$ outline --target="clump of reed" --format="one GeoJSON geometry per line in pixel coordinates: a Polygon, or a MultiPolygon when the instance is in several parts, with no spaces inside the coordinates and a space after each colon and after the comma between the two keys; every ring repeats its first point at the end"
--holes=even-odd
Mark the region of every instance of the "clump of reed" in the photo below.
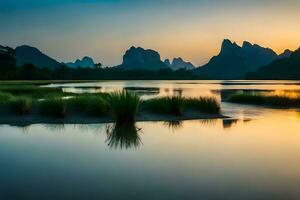
{"type": "Polygon", "coordinates": [[[67,104],[68,102],[68,107],[69,107],[73,110],[86,113],[89,115],[94,116],[102,116],[108,113],[109,109],[109,106],[103,95],[93,94],[95,95],[83,95],[68,99],[67,104]]]}
{"type": "Polygon", "coordinates": [[[143,109],[149,111],[153,113],[178,115],[176,116],[182,115],[182,112],[184,104],[184,98],[177,96],[173,96],[171,97],[165,97],[150,99],[146,101],[143,102],[143,109]]]}
{"type": "Polygon", "coordinates": [[[11,99],[14,97],[10,94],[6,92],[0,91],[0,103],[6,103],[11,99]]]}
{"type": "Polygon", "coordinates": [[[32,99],[27,97],[15,97],[11,99],[9,103],[11,108],[15,113],[20,114],[29,114],[31,112],[32,106],[32,99]]]}
{"type": "Polygon", "coordinates": [[[118,123],[133,123],[135,120],[139,107],[141,101],[139,95],[138,97],[135,93],[131,93],[127,91],[123,90],[122,92],[114,92],[108,95],[108,97],[106,98],[109,105],[110,110],[118,123]]]}
{"type": "Polygon", "coordinates": [[[229,102],[246,104],[263,105],[278,107],[299,107],[300,105],[300,96],[296,97],[290,97],[285,95],[279,96],[281,95],[265,95],[261,93],[240,93],[230,96],[228,99],[229,102]]]}
{"type": "Polygon", "coordinates": [[[51,99],[46,99],[40,102],[39,103],[39,108],[40,114],[49,116],[53,117],[62,118],[66,116],[66,104],[65,100],[64,100],[60,98],[49,98],[51,99]]]}
{"type": "Polygon", "coordinates": [[[153,99],[148,100],[144,102],[143,103],[143,109],[152,112],[152,113],[169,114],[180,116],[184,110],[188,109],[210,114],[219,114],[220,112],[220,105],[216,99],[215,98],[207,97],[191,98],[187,98],[175,96],[171,97],[164,97],[153,99]]]}
{"type": "Polygon", "coordinates": [[[199,97],[197,98],[189,98],[185,99],[185,107],[190,109],[197,110],[197,111],[209,114],[219,114],[221,110],[220,104],[215,98],[211,97],[199,97]]]}

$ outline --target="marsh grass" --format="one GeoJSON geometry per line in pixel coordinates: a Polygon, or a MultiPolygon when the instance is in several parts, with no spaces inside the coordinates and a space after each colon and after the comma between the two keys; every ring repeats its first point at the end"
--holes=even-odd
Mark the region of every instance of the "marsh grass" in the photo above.
{"type": "Polygon", "coordinates": [[[14,97],[10,94],[9,93],[0,91],[0,103],[6,103],[14,97]]]}
{"type": "Polygon", "coordinates": [[[60,98],[50,98],[52,99],[47,99],[40,102],[39,103],[39,108],[40,114],[49,116],[53,117],[62,118],[66,116],[66,104],[65,100],[64,100],[60,98]]]}
{"type": "Polygon", "coordinates": [[[229,102],[246,104],[263,105],[278,107],[299,107],[300,105],[300,96],[296,97],[291,97],[283,95],[282,96],[276,95],[266,95],[259,93],[240,93],[230,96],[228,99],[229,102]]]}
{"type": "Polygon", "coordinates": [[[219,114],[221,110],[220,105],[220,104],[215,98],[211,97],[199,97],[197,98],[188,98],[184,100],[185,106],[186,108],[196,110],[200,112],[206,113],[209,114],[219,114]]]}
{"type": "Polygon", "coordinates": [[[131,93],[127,91],[123,90],[122,92],[114,92],[108,95],[106,99],[109,105],[110,110],[118,123],[131,123],[135,121],[136,115],[138,111],[139,107],[141,101],[139,95],[138,97],[135,93],[131,93]]]}
{"type": "Polygon", "coordinates": [[[171,96],[173,97],[165,97],[150,99],[146,101],[143,102],[143,109],[153,113],[166,114],[179,115],[177,116],[182,115],[182,112],[184,104],[184,99],[181,97],[175,96],[171,96]]]}
{"type": "Polygon", "coordinates": [[[32,106],[32,99],[31,99],[27,97],[16,97],[12,99],[9,104],[10,104],[11,109],[15,112],[15,113],[24,115],[25,114],[29,114],[31,112],[32,106]]]}
{"type": "Polygon", "coordinates": [[[79,112],[83,112],[89,115],[96,116],[102,116],[108,113],[109,109],[109,106],[106,100],[103,95],[93,94],[95,95],[85,95],[79,96],[72,98],[68,99],[67,103],[69,108],[75,111],[79,112]]]}
{"type": "Polygon", "coordinates": [[[143,103],[143,109],[153,113],[168,114],[175,115],[179,116],[182,115],[183,111],[187,109],[191,110],[195,110],[199,112],[211,114],[219,114],[220,112],[220,105],[216,99],[208,97],[191,98],[187,98],[175,96],[176,97],[164,97],[153,99],[148,100],[144,102],[143,103]]]}

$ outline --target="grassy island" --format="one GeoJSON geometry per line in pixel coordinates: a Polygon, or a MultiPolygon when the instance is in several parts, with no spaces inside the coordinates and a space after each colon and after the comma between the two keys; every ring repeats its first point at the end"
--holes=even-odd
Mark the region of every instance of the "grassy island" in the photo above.
{"type": "Polygon", "coordinates": [[[277,95],[275,95],[269,94],[269,95],[262,93],[258,93],[252,92],[250,93],[238,93],[233,95],[228,98],[228,101],[234,103],[249,104],[266,106],[275,107],[283,107],[287,108],[292,107],[300,107],[300,96],[277,95]]]}
{"type": "Polygon", "coordinates": [[[0,87],[0,123],[12,122],[20,120],[39,123],[45,122],[49,123],[62,122],[75,122],[79,123],[92,122],[107,122],[130,123],[136,121],[149,121],[170,120],[213,118],[218,118],[223,117],[220,113],[220,105],[218,101],[211,97],[188,98],[180,97],[161,97],[147,100],[143,100],[136,94],[124,90],[120,92],[106,93],[85,93],[81,94],[71,93],[66,93],[60,88],[46,88],[31,84],[20,84],[15,83],[11,84],[2,84],[0,87]]]}

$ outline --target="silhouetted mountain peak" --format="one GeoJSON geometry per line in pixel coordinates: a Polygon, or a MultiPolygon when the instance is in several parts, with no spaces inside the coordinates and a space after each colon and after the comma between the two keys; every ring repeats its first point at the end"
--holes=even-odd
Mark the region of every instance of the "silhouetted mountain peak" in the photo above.
{"type": "Polygon", "coordinates": [[[46,55],[38,49],[38,48],[27,45],[24,45],[20,46],[15,49],[16,55],[17,65],[20,66],[21,66],[27,63],[30,63],[38,67],[56,68],[60,66],[61,64],[52,58],[46,55]]]}
{"type": "Polygon", "coordinates": [[[185,61],[180,57],[176,58],[174,58],[172,62],[169,66],[170,68],[174,70],[183,69],[190,70],[195,68],[195,67],[191,62],[187,62],[185,61]]]}
{"type": "Polygon", "coordinates": [[[164,62],[167,66],[170,66],[171,64],[169,59],[165,59],[164,62]]]}
{"type": "Polygon", "coordinates": [[[243,48],[251,48],[253,46],[250,42],[246,41],[244,41],[242,47],[243,48]]]}
{"type": "Polygon", "coordinates": [[[225,54],[233,51],[239,50],[241,47],[236,44],[237,43],[230,41],[232,40],[226,39],[224,40],[223,40],[221,48],[221,50],[220,54],[224,54],[225,52],[225,54]]]}
{"type": "Polygon", "coordinates": [[[66,64],[67,66],[75,68],[78,67],[86,68],[89,67],[91,68],[95,66],[95,64],[92,58],[87,56],[83,57],[82,60],[78,59],[77,59],[74,63],[70,62],[66,64]]]}
{"type": "Polygon", "coordinates": [[[271,49],[262,47],[256,44],[251,44],[250,42],[246,41],[243,42],[242,47],[231,41],[226,39],[222,42],[221,51],[218,55],[213,57],[209,62],[209,63],[198,69],[203,72],[203,73],[211,78],[222,79],[230,79],[243,78],[245,74],[256,70],[260,67],[268,64],[278,58],[278,55],[271,49]]]}
{"type": "Polygon", "coordinates": [[[283,53],[279,55],[279,58],[287,58],[291,56],[293,52],[294,51],[292,51],[288,49],[286,49],[283,53]]]}
{"type": "Polygon", "coordinates": [[[144,69],[155,70],[169,67],[166,64],[161,61],[160,54],[157,52],[151,49],[144,49],[141,47],[137,47],[131,46],[126,52],[123,57],[123,61],[121,65],[118,67],[121,67],[127,69],[144,69]]]}

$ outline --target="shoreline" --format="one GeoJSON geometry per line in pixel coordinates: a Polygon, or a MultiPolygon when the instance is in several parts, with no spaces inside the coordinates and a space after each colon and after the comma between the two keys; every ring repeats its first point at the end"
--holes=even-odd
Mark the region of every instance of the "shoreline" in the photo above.
{"type": "MultiPolygon", "coordinates": [[[[68,115],[63,118],[57,118],[44,116],[37,114],[22,115],[12,114],[6,115],[0,115],[0,125],[23,126],[27,126],[35,124],[86,124],[109,123],[115,123],[114,117],[109,116],[97,117],[93,117],[85,115],[76,114],[72,115],[68,115]]],[[[139,113],[136,117],[136,122],[149,122],[170,121],[175,121],[198,120],[221,119],[226,119],[230,117],[219,114],[209,114],[194,112],[184,112],[181,116],[169,115],[158,114],[146,113],[139,113]]]]}

